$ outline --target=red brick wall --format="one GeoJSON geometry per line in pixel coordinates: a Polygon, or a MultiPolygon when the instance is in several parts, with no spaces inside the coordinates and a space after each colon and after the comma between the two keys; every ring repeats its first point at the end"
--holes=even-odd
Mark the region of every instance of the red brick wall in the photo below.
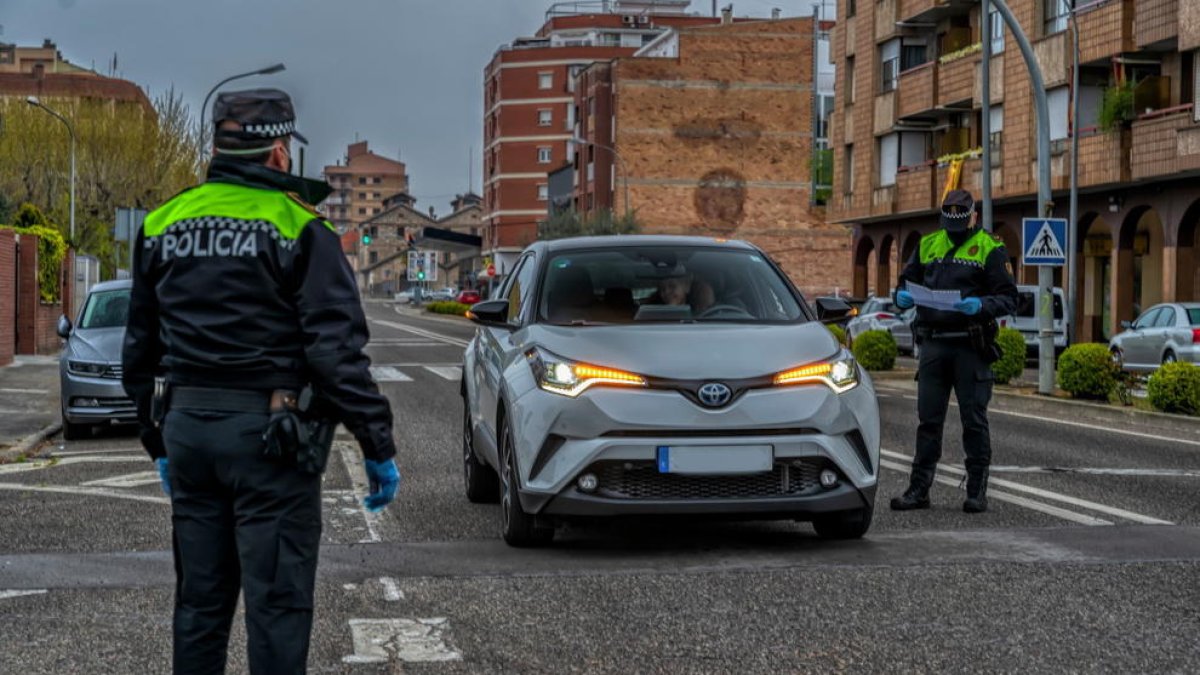
{"type": "Polygon", "coordinates": [[[1134,9],[1132,0],[1110,0],[1107,4],[1099,6],[1095,9],[1079,13],[1078,17],[1080,41],[1080,63],[1087,63],[1103,59],[1117,53],[1136,51],[1134,40],[1134,9]]]}
{"type": "Polygon", "coordinates": [[[50,355],[58,353],[62,344],[56,333],[56,325],[64,306],[70,306],[71,281],[72,275],[65,272],[74,268],[74,255],[70,251],[65,258],[59,277],[63,302],[48,304],[41,302],[38,281],[38,237],[22,234],[18,240],[16,274],[17,281],[16,306],[16,354],[50,355]]]}
{"type": "Polygon", "coordinates": [[[1179,30],[1178,17],[1179,19],[1178,0],[1139,0],[1135,3],[1136,7],[1135,24],[1136,42],[1139,47],[1170,39],[1178,35],[1179,30]]]}
{"type": "Polygon", "coordinates": [[[899,97],[899,104],[898,115],[903,118],[931,110],[936,106],[937,71],[936,62],[931,61],[919,67],[906,71],[900,75],[900,90],[905,94],[899,97]]]}
{"type": "Polygon", "coordinates": [[[0,230],[0,366],[5,366],[12,362],[15,351],[16,284],[16,247],[15,234],[9,230],[0,230]]]}

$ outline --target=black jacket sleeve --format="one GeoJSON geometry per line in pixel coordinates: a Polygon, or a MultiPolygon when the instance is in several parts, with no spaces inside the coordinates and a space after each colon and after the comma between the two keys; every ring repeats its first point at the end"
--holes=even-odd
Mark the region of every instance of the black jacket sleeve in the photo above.
{"type": "Polygon", "coordinates": [[[143,235],[139,232],[135,245],[131,298],[127,325],[122,352],[122,383],[128,395],[135,401],[142,444],[152,458],[166,457],[166,452],[160,431],[151,421],[151,405],[155,377],[159,374],[164,350],[160,335],[159,314],[153,252],[145,249],[143,235]]]}
{"type": "Polygon", "coordinates": [[[369,371],[370,361],[363,351],[369,339],[367,324],[353,273],[342,251],[339,237],[323,221],[313,220],[301,231],[291,274],[309,374],[315,387],[334,409],[338,418],[357,439],[365,457],[377,461],[395,456],[391,410],[387,398],[381,394],[369,371]]]}
{"type": "Polygon", "coordinates": [[[1008,269],[1008,256],[1005,248],[999,247],[991,252],[985,262],[985,280],[986,292],[979,297],[982,303],[981,316],[990,320],[1015,313],[1019,298],[1019,293],[1013,278],[1008,269]]]}

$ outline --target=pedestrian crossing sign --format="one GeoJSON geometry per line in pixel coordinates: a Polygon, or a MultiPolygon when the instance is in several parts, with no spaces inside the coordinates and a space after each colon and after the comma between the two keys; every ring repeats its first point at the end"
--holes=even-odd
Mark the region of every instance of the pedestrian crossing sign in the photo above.
{"type": "Polygon", "coordinates": [[[1055,218],[1025,218],[1023,222],[1023,265],[1062,266],[1066,263],[1067,237],[1067,220],[1055,218]]]}

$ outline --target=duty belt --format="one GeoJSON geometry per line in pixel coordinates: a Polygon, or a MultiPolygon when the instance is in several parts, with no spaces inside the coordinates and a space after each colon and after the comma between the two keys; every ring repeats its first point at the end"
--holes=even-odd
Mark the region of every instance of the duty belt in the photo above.
{"type": "Polygon", "coordinates": [[[266,391],[177,386],[170,389],[170,408],[238,413],[266,414],[286,409],[295,409],[297,405],[297,396],[295,392],[287,390],[266,391]]]}
{"type": "Polygon", "coordinates": [[[970,332],[965,330],[959,331],[951,331],[932,329],[927,329],[923,328],[917,330],[919,336],[924,339],[965,339],[970,337],[970,332]]]}

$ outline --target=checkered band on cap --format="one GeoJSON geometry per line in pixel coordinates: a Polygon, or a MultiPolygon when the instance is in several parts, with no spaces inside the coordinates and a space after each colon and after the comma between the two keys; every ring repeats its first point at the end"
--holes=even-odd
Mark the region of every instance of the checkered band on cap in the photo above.
{"type": "Polygon", "coordinates": [[[949,212],[943,210],[941,213],[942,218],[955,220],[966,219],[970,218],[972,214],[972,211],[965,211],[957,213],[949,212]]]}
{"type": "Polygon", "coordinates": [[[295,130],[294,120],[285,122],[265,124],[248,124],[243,127],[243,132],[265,138],[276,138],[286,136],[292,134],[295,130]]]}

